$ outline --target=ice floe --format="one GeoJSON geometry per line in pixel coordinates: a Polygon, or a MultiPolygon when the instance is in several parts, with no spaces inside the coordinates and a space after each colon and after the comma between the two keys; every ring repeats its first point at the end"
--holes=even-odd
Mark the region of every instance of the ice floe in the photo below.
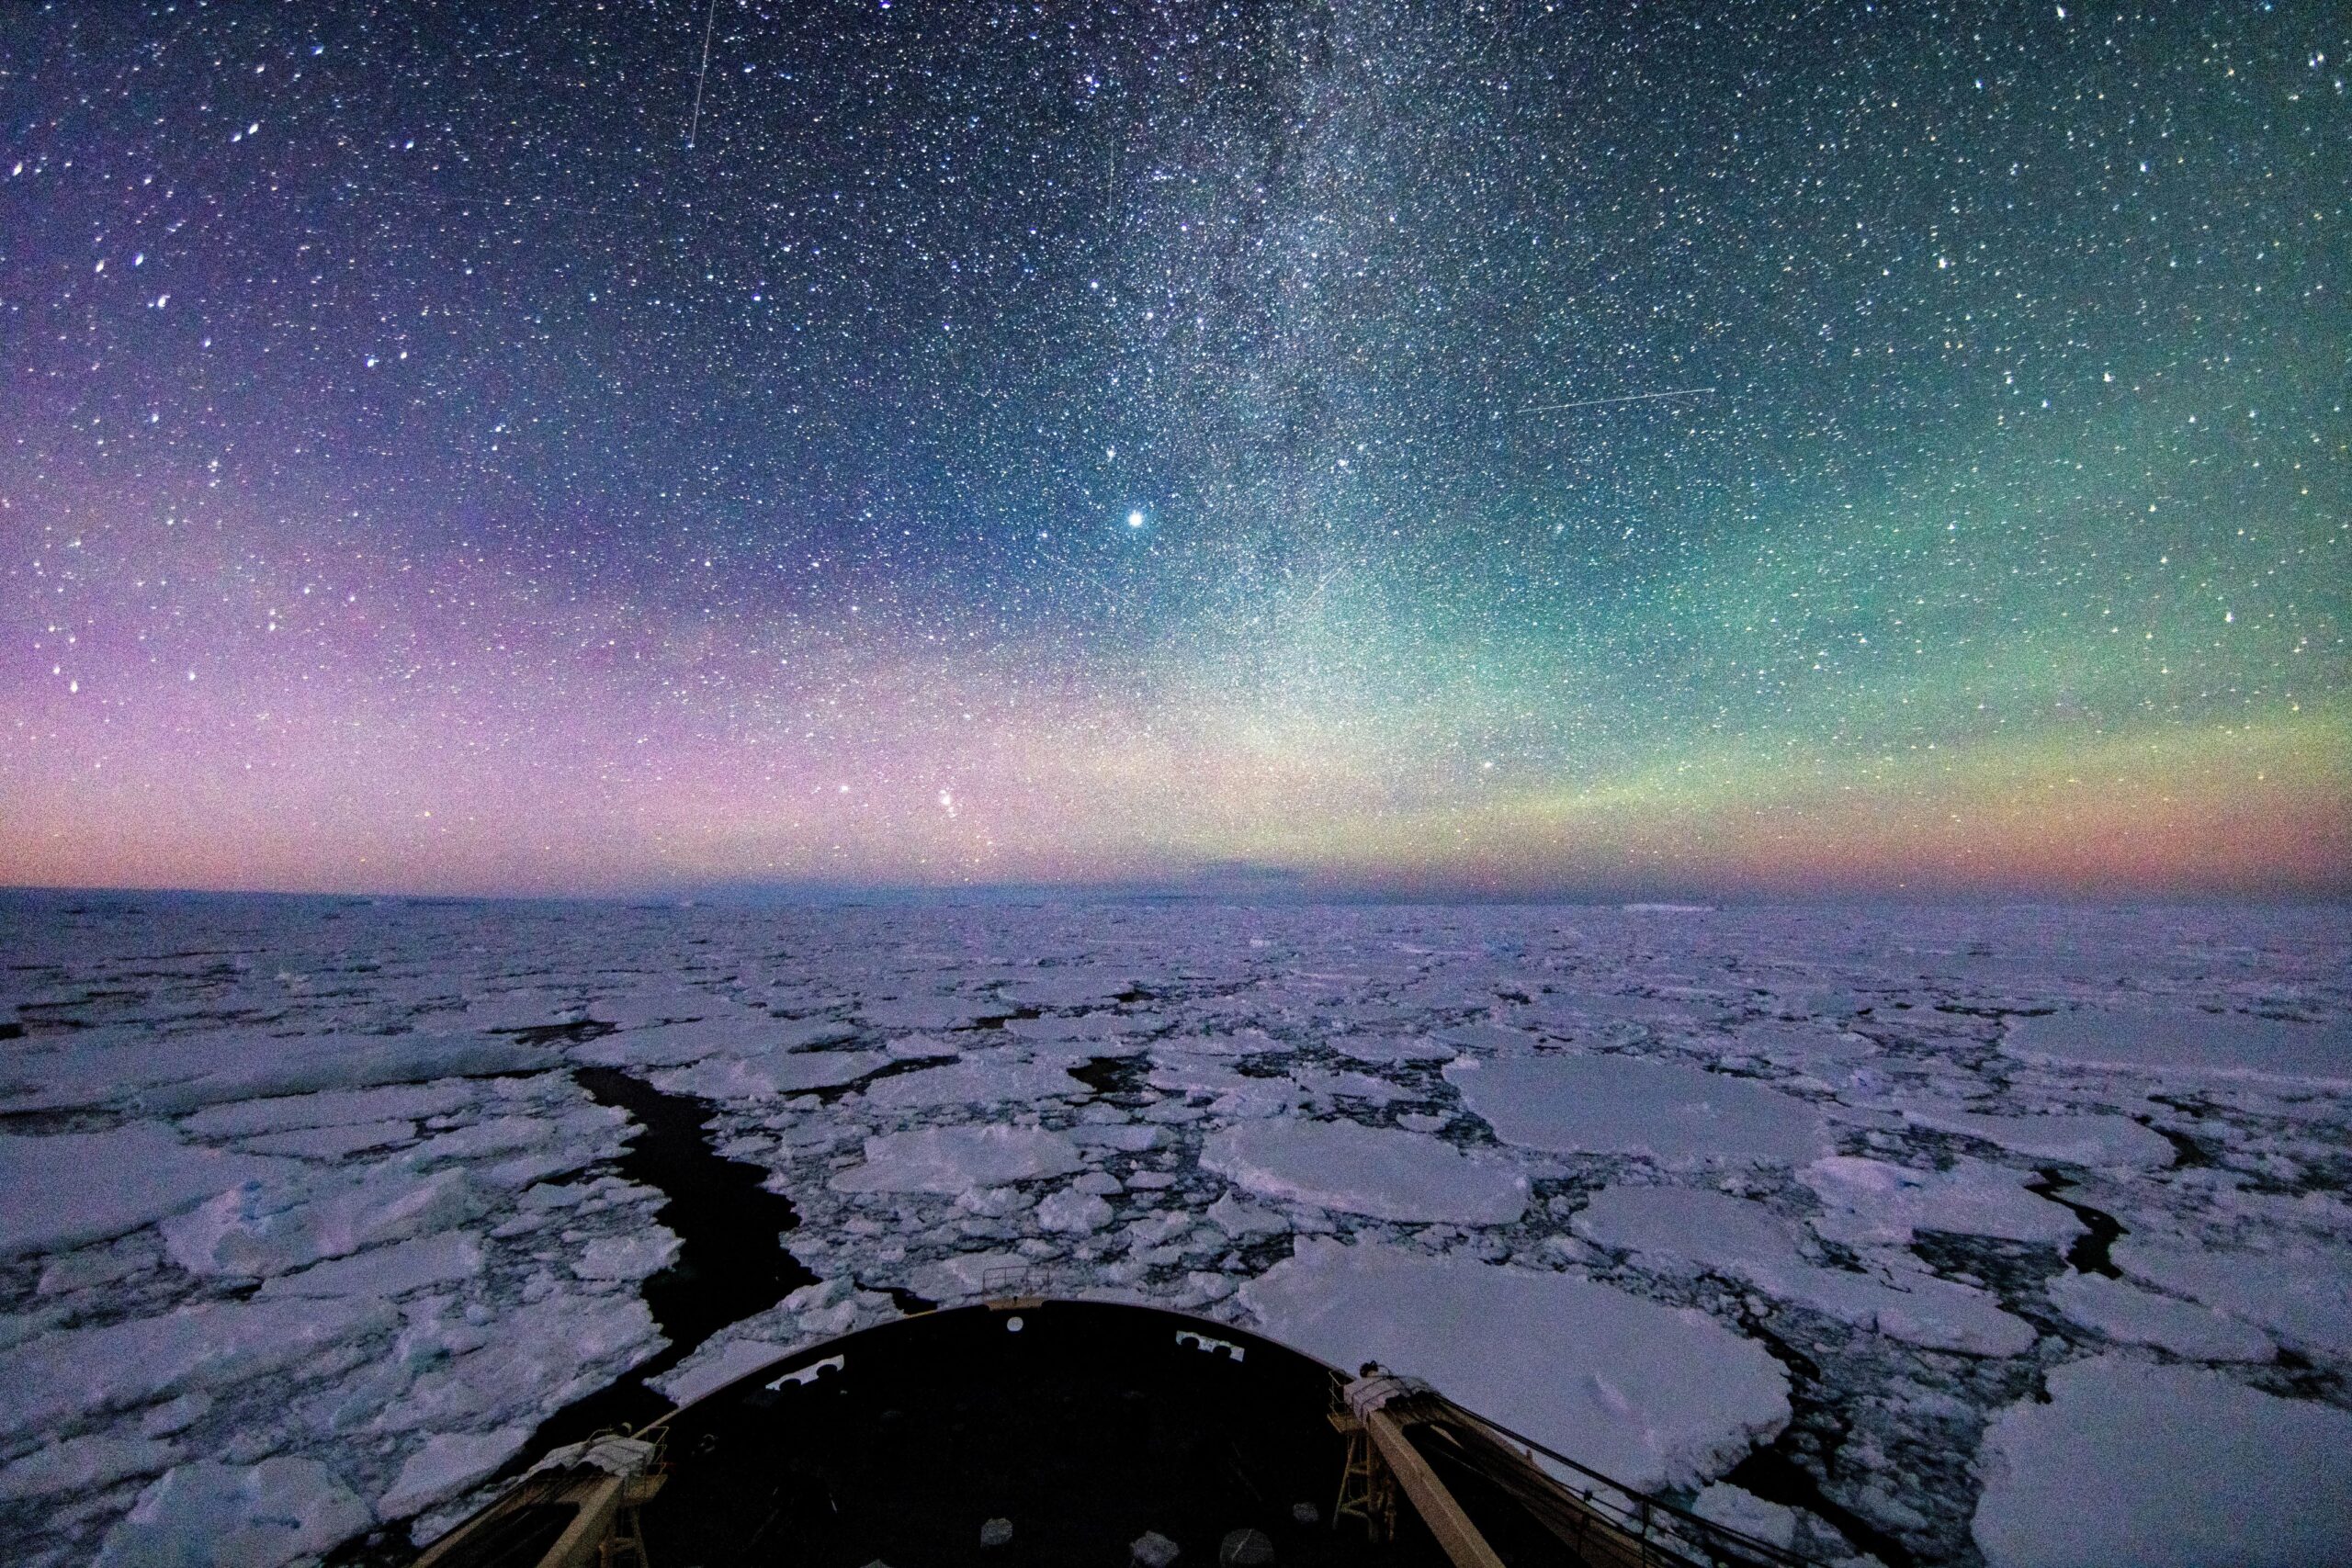
{"type": "Polygon", "coordinates": [[[939,1127],[881,1134],[865,1139],[862,1162],[834,1176],[830,1184],[839,1191],[918,1191],[954,1194],[978,1186],[1069,1174],[1083,1164],[1069,1136],[1040,1128],[991,1125],[939,1127]]]}
{"type": "Polygon", "coordinates": [[[2352,1413],[2308,1402],[2281,1399],[2248,1389],[2215,1372],[2108,1356],[2064,1365],[2049,1374],[2047,1402],[2029,1398],[2005,1409],[1987,1429],[1983,1450],[1984,1494],[1973,1517],[1973,1538],[1991,1568],[2087,1568],[2116,1563],[2154,1568],[2220,1563],[2299,1568],[2352,1560],[2352,1413]]]}
{"type": "Polygon", "coordinates": [[[1870,1271],[1819,1267],[1803,1258],[1794,1232],[1759,1204],[1714,1190],[1653,1187],[1606,1189],[1575,1217],[1576,1231],[1604,1246],[1673,1260],[1737,1280],[1770,1296],[1917,1346],[1978,1355],[2015,1355],[2033,1345],[2033,1325],[2006,1311],[1985,1292],[1934,1277],[1905,1258],[1870,1271]]]}
{"type": "Polygon", "coordinates": [[[142,1121],[105,1132],[25,1137],[0,1134],[0,1257],[99,1241],[174,1215],[228,1187],[269,1181],[297,1169],[288,1162],[225,1152],[186,1143],[163,1123],[142,1121]]]}
{"type": "Polygon", "coordinates": [[[1944,1231],[2060,1245],[2083,1233],[2083,1224],[2064,1208],[2026,1190],[2030,1176],[1966,1159],[1941,1170],[1925,1170],[1871,1157],[1838,1156],[1813,1162],[1798,1175],[1821,1198],[1825,1211],[1812,1224],[1821,1235],[1839,1242],[1908,1245],[1918,1231],[1944,1231]]]}
{"type": "Polygon", "coordinates": [[[2273,1359],[2276,1348],[2267,1335],[2213,1307],[2150,1292],[2120,1280],[2094,1274],[2069,1274],[2053,1280],[2049,1290],[2052,1302],[2071,1319],[2118,1343],[2154,1346],[2187,1359],[2217,1362],[2265,1362],[2273,1359]]]}
{"type": "Polygon", "coordinates": [[[2169,1292],[2190,1298],[2260,1325],[2296,1349],[2352,1357],[2352,1255],[2307,1245],[2264,1250],[2203,1247],[2186,1243],[2127,1238],[2112,1247],[2112,1259],[2127,1275],[2169,1292]]]}
{"type": "Polygon", "coordinates": [[[1672,1309],[1585,1278],[1429,1257],[1387,1247],[1301,1238],[1293,1258],[1242,1286],[1238,1298],[1272,1337],[1349,1369],[1367,1359],[1430,1382],[1458,1402],[1630,1484],[1648,1486],[1691,1483],[1715,1474],[1789,1418],[1785,1377],[1765,1349],[1697,1313],[1672,1309]]]}
{"type": "Polygon", "coordinates": [[[1549,1055],[1531,1058],[1457,1061],[1444,1070],[1467,1106],[1508,1143],[1542,1150],[1631,1154],[1673,1163],[1708,1160],[1801,1162],[1827,1152],[1830,1143],[1822,1117],[1807,1104],[1758,1083],[1672,1063],[1611,1055],[1549,1055]]]}
{"type": "Polygon", "coordinates": [[[1520,1218],[1528,1202],[1528,1179],[1499,1164],[1474,1159],[1432,1136],[1369,1127],[1343,1121],[1252,1120],[1208,1135],[1202,1146],[1199,1164],[1261,1196],[1399,1221],[1448,1221],[1475,1224],[1508,1224],[1520,1218]]]}
{"type": "Polygon", "coordinates": [[[2300,1022],[2235,1014],[2086,1009],[2018,1020],[2005,1037],[2004,1048],[2025,1058],[2087,1066],[2352,1087],[2352,1025],[2300,1022]]]}
{"type": "Polygon", "coordinates": [[[140,1406],[187,1390],[219,1389],[320,1359],[324,1349],[397,1323],[396,1314],[381,1302],[345,1299],[207,1303],[153,1317],[41,1336],[0,1354],[0,1429],[25,1435],[70,1420],[88,1420],[112,1410],[140,1406]]]}
{"type": "Polygon", "coordinates": [[[321,1461],[281,1455],[245,1469],[202,1460],[175,1469],[145,1489],[122,1520],[108,1532],[96,1559],[96,1568],[150,1568],[155,1564],[235,1563],[241,1568],[274,1568],[322,1551],[373,1522],[370,1508],[321,1461]]]}

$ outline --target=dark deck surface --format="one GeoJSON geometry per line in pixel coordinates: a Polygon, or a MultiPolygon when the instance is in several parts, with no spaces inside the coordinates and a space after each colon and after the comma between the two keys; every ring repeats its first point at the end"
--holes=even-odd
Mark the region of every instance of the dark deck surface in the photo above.
{"type": "Polygon", "coordinates": [[[1397,1541],[1373,1547],[1357,1521],[1330,1525],[1344,1444],[1329,1425],[1330,1375],[1314,1360],[1254,1337],[1137,1308],[1057,1303],[1016,1312],[977,1307],[921,1316],[857,1336],[838,1348],[845,1364],[800,1384],[778,1375],[824,1359],[831,1347],[803,1354],[709,1396],[672,1422],[670,1483],[642,1517],[651,1561],[669,1568],[794,1562],[816,1568],[947,1568],[948,1564],[1127,1563],[1131,1541],[1153,1530],[1178,1543],[1182,1568],[1216,1563],[1226,1534],[1245,1528],[1265,1532],[1281,1564],[1442,1564],[1433,1542],[1405,1509],[1397,1541]],[[1012,1543],[983,1549],[980,1528],[991,1517],[1012,1520],[1012,1543]],[[1180,1342],[1179,1333],[1206,1332],[1241,1353],[1180,1342]],[[1312,1503],[1321,1522],[1306,1527],[1292,1517],[1295,1504],[1312,1503]]]}

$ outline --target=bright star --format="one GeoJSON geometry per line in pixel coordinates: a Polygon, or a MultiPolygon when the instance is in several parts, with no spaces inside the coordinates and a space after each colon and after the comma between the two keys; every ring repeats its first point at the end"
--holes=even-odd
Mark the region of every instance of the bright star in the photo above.
{"type": "Polygon", "coordinates": [[[1146,520],[1145,513],[1140,510],[1133,510],[1127,514],[1126,523],[1131,529],[1139,529],[1144,526],[1146,520]]]}

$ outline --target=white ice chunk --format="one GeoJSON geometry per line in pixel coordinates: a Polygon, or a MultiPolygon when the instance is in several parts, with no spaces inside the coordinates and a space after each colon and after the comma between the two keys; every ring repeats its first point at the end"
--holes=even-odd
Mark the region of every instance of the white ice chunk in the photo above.
{"type": "Polygon", "coordinates": [[[643,1300],[616,1293],[592,1296],[556,1294],[503,1314],[495,1335],[469,1334],[455,1340],[459,1352],[419,1375],[403,1398],[382,1412],[373,1424],[384,1430],[473,1430],[537,1420],[611,1379],[616,1366],[634,1365],[663,1344],[643,1300]]]}
{"type": "Polygon", "coordinates": [[[1029,1260],[1018,1253],[1006,1251],[958,1255],[915,1269],[910,1280],[910,1288],[918,1295],[944,1304],[977,1297],[1011,1293],[1029,1269],[1029,1260]]]}
{"type": "Polygon", "coordinates": [[[454,1496],[490,1476],[527,1443],[535,1428],[518,1424],[479,1433],[461,1432],[435,1434],[406,1460],[393,1484],[377,1502],[377,1515],[389,1520],[409,1517],[454,1496]]]}
{"type": "Polygon", "coordinates": [[[318,1260],[467,1223],[484,1212],[485,1203],[465,1171],[453,1168],[422,1175],[402,1159],[369,1167],[355,1176],[322,1177],[308,1182],[245,1183],[163,1224],[164,1236],[172,1258],[188,1271],[204,1275],[258,1276],[284,1272],[318,1260]]]}
{"type": "Polygon", "coordinates": [[[1601,1191],[1572,1222],[1577,1232],[1602,1245],[1657,1258],[1673,1258],[1747,1283],[1768,1294],[1908,1343],[1978,1355],[2014,1356],[2030,1348],[2036,1337],[2032,1325],[2006,1311],[1987,1293],[1905,1267],[1876,1275],[1817,1267],[1802,1259],[1793,1233],[1760,1204],[1713,1191],[1685,1189],[1611,1187],[1601,1191]]]}
{"type": "Polygon", "coordinates": [[[858,1018],[872,1028],[923,1031],[968,1029],[981,1022],[1005,1020],[1014,1010],[1012,1006],[984,998],[950,996],[929,996],[867,1001],[858,1009],[858,1018]]]}
{"type": "Polygon", "coordinates": [[[1113,1212],[1110,1205],[1101,1197],[1070,1187],[1053,1193],[1040,1202],[1035,1212],[1038,1224],[1046,1231],[1081,1235],[1098,1231],[1109,1224],[1113,1212]]]}
{"type": "Polygon", "coordinates": [[[338,1160],[352,1154],[409,1141],[415,1134],[414,1123],[405,1121],[393,1121],[307,1128],[249,1138],[242,1146],[252,1152],[327,1161],[338,1160]]]}
{"type": "Polygon", "coordinates": [[[1506,1142],[1546,1151],[1637,1154],[1670,1163],[1709,1159],[1799,1163],[1826,1152],[1831,1145],[1825,1122],[1815,1108],[1758,1083],[1676,1064],[1607,1055],[1552,1055],[1487,1062],[1457,1061],[1444,1070],[1469,1107],[1506,1142]]]}
{"type": "Polygon", "coordinates": [[[190,1389],[215,1389],[266,1373],[315,1362],[327,1348],[359,1334],[388,1331],[399,1322],[396,1313],[379,1302],[343,1300],[202,1304],[163,1315],[98,1327],[50,1334],[0,1353],[0,1429],[27,1433],[68,1417],[87,1418],[108,1410],[142,1404],[190,1389]]]}
{"type": "Polygon", "coordinates": [[[1313,1095],[1361,1099],[1384,1106],[1404,1097],[1406,1093],[1386,1081],[1363,1073],[1351,1071],[1335,1072],[1310,1067],[1299,1067],[1293,1070],[1291,1077],[1303,1089],[1313,1095]]]}
{"type": "Polygon", "coordinates": [[[1212,1203],[1204,1214],[1207,1220],[1230,1235],[1238,1236],[1283,1232],[1290,1228],[1289,1221],[1279,1214],[1241,1202],[1229,1193],[1212,1203]]]}
{"type": "Polygon", "coordinates": [[[911,1109],[969,1103],[1026,1103],[1038,1100],[1091,1093],[1086,1085],[1060,1069],[1014,1062],[967,1059],[951,1065],[918,1070],[879,1079],[864,1091],[867,1104],[879,1108],[911,1109]]]}
{"type": "Polygon", "coordinates": [[[1527,1178],[1496,1162],[1474,1159],[1437,1138],[1401,1131],[1370,1128],[1352,1122],[1311,1122],[1283,1119],[1246,1122],[1213,1134],[1204,1143],[1199,1164],[1262,1196],[1397,1221],[1446,1221],[1473,1224],[1506,1224],[1520,1219],[1529,1201],[1527,1178]]]}
{"type": "Polygon", "coordinates": [[[1792,1546],[1797,1518],[1794,1509],[1767,1501],[1728,1483],[1714,1483],[1702,1489],[1692,1502],[1690,1510],[1702,1518],[1784,1550],[1792,1546]]]}
{"type": "Polygon", "coordinates": [[[2085,1010],[2023,1019],[2012,1025],[2003,1043],[2006,1051],[2027,1059],[2115,1069],[2176,1071],[2204,1077],[2284,1080],[2352,1088],[2352,1024],[2303,1023],[2232,1014],[2178,1013],[2118,1010],[2085,1010]]]}
{"type": "Polygon", "coordinates": [[[329,1035],[275,1038],[235,1037],[230,1043],[211,1043],[207,1056],[234,1063],[192,1079],[143,1091],[138,1100],[147,1110],[173,1113],[226,1102],[390,1084],[424,1083],[441,1078],[540,1072],[554,1065],[547,1052],[507,1040],[464,1037],[329,1035]]]}
{"type": "Polygon", "coordinates": [[[954,1194],[977,1187],[1074,1173],[1084,1164],[1070,1138],[1061,1134],[1035,1127],[990,1125],[925,1128],[866,1137],[863,1163],[833,1175],[829,1186],[840,1192],[922,1191],[954,1194]]]}
{"type": "Polygon", "coordinates": [[[638,1281],[669,1266],[681,1247],[680,1238],[664,1227],[655,1224],[616,1235],[604,1236],[589,1241],[571,1265],[573,1272],[582,1279],[638,1281]]]}
{"type": "Polygon", "coordinates": [[[1902,1110],[1906,1122],[1977,1138],[2034,1159],[2085,1166],[2162,1167],[2172,1163],[2176,1152],[2170,1142],[2150,1128],[2123,1116],[2109,1114],[2046,1114],[2004,1115],[1907,1106],[1902,1110]]]}
{"type": "Polygon", "coordinates": [[[2002,1411],[1986,1431],[1980,1457],[1985,1483],[1973,1522],[1974,1540],[1992,1568],[2086,1568],[2112,1563],[2148,1568],[2227,1563],[2243,1568],[2295,1568],[2352,1560],[2352,1414],[2314,1403],[2282,1399],[2248,1390],[2212,1371],[2103,1357],[2061,1367],[2048,1376],[2048,1403],[2028,1398],[2002,1411]]]}
{"type": "Polygon", "coordinates": [[[1798,1175],[1820,1196],[1826,1211],[1813,1222],[1816,1231],[1828,1239],[1851,1244],[1909,1245],[1917,1230],[1939,1231],[2061,1245],[2084,1233],[2084,1226],[2068,1209],[2027,1190],[2025,1175],[1983,1162],[1962,1159],[1945,1171],[1928,1171],[1861,1156],[1833,1156],[1806,1166],[1798,1175]]]}
{"type": "Polygon", "coordinates": [[[2211,1307],[2157,1295],[2105,1276],[2069,1274],[2053,1280],[2048,1290],[2053,1303],[2071,1319],[2118,1341],[2154,1346],[2187,1359],[2209,1361],[2262,1362],[2271,1360],[2276,1350],[2268,1337],[2211,1307]]]}
{"type": "Polygon", "coordinates": [[[1002,987],[1003,998],[1019,1007],[1065,1009],[1112,1003],[1133,993],[1136,987],[1132,976],[1085,968],[1058,968],[1026,975],[1002,987]]]}
{"type": "Polygon", "coordinates": [[[889,1062],[882,1052],[774,1052],[748,1058],[712,1058],[688,1067],[651,1074],[649,1082],[663,1092],[723,1101],[772,1099],[809,1089],[835,1087],[854,1081],[889,1062]]]}
{"type": "Polygon", "coordinates": [[[797,1348],[898,1317],[898,1310],[888,1294],[859,1290],[849,1277],[837,1277],[795,1289],[778,1305],[728,1325],[715,1334],[671,1371],[651,1381],[654,1387],[679,1404],[687,1404],[777,1359],[797,1348]]]}
{"type": "Polygon", "coordinates": [[[736,1337],[699,1349],[689,1363],[682,1364],[677,1371],[654,1381],[661,1393],[681,1407],[782,1358],[794,1347],[759,1338],[736,1337]]]}
{"type": "Polygon", "coordinates": [[[463,1081],[447,1081],[278,1097],[209,1106],[182,1120],[183,1128],[200,1136],[212,1137],[267,1134],[292,1129],[338,1126],[443,1115],[471,1106],[479,1090],[463,1081]]]}
{"type": "Polygon", "coordinates": [[[1103,1146],[1130,1154],[1141,1153],[1161,1145],[1168,1140],[1164,1128],[1150,1123],[1124,1123],[1120,1124],[1082,1124],[1072,1129],[1069,1135],[1080,1144],[1103,1146]]]}
{"type": "Polygon", "coordinates": [[[1350,1370],[1368,1359],[1431,1382],[1444,1394],[1628,1485],[1648,1488],[1695,1482],[1715,1474],[1789,1418],[1785,1376],[1768,1352],[1694,1310],[1669,1308],[1577,1275],[1539,1273],[1370,1245],[1351,1247],[1311,1237],[1299,1240],[1294,1258],[1242,1287],[1238,1297],[1272,1337],[1350,1370]]]}
{"type": "Polygon", "coordinates": [[[257,1293],[260,1298],[348,1295],[388,1299],[434,1285],[449,1283],[479,1275],[485,1265],[481,1241],[470,1234],[458,1230],[423,1236],[362,1251],[267,1280],[257,1293]]]}
{"type": "Polygon", "coordinates": [[[0,1470],[0,1503],[17,1502],[38,1497],[97,1490],[129,1478],[156,1474],[171,1467],[182,1455],[175,1445],[147,1438],[104,1432],[52,1443],[24,1455],[0,1470]]]}
{"type": "Polygon", "coordinates": [[[0,1137],[0,1257],[65,1247],[108,1238],[187,1210],[206,1198],[245,1181],[293,1175],[302,1168],[287,1161],[218,1151],[184,1143],[161,1122],[139,1122],[102,1133],[0,1137]]]}
{"type": "Polygon", "coordinates": [[[241,1568],[273,1568],[324,1551],[375,1522],[368,1507],[323,1464],[310,1459],[275,1457],[245,1470],[205,1460],[179,1467],[147,1487],[129,1513],[107,1535],[96,1561],[97,1568],[192,1568],[195,1564],[232,1563],[241,1568]]]}
{"type": "Polygon", "coordinates": [[[559,1117],[516,1114],[493,1117],[440,1134],[420,1145],[412,1156],[415,1162],[485,1157],[523,1152],[559,1139],[572,1146],[604,1145],[611,1153],[618,1153],[620,1133],[628,1120],[623,1111],[604,1106],[581,1106],[559,1117]]]}
{"type": "Polygon", "coordinates": [[[2352,1354],[2352,1257],[2298,1247],[2271,1251],[2202,1248],[2191,1244],[2125,1238],[2111,1248],[2112,1261],[2126,1273],[2167,1292],[2192,1298],[2267,1329],[2290,1346],[2340,1356],[2352,1354]]]}
{"type": "Polygon", "coordinates": [[[1641,1253],[1681,1258],[1723,1273],[1744,1277],[1758,1271],[1779,1272],[1803,1266],[1792,1232],[1761,1204],[1714,1190],[1677,1188],[1613,1186],[1601,1190],[1572,1220],[1576,1232],[1605,1247],[1641,1253]]]}
{"type": "Polygon", "coordinates": [[[1758,1283],[1770,1292],[1889,1337],[1928,1348],[1994,1358],[2018,1356],[2032,1348],[2038,1336],[2030,1323],[2003,1310],[1991,1293],[1910,1269],[1891,1269],[1884,1280],[1839,1269],[1810,1268],[1774,1279],[1758,1278],[1758,1283]]]}

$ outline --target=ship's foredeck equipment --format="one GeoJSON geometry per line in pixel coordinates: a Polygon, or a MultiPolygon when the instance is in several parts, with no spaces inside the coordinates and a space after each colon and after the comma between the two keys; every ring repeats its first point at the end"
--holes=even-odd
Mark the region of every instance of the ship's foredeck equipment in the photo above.
{"type": "Polygon", "coordinates": [[[1615,1483],[1450,1402],[1427,1384],[1367,1366],[1356,1379],[1244,1329],[1140,1305],[1027,1298],[918,1315],[791,1352],[632,1434],[609,1434],[552,1452],[418,1559],[416,1568],[715,1568],[787,1562],[808,1568],[936,1568],[1115,1562],[1149,1552],[1184,1568],[1225,1559],[1309,1568],[1364,1563],[1433,1568],[1786,1568],[1798,1559],[1615,1483]]]}

